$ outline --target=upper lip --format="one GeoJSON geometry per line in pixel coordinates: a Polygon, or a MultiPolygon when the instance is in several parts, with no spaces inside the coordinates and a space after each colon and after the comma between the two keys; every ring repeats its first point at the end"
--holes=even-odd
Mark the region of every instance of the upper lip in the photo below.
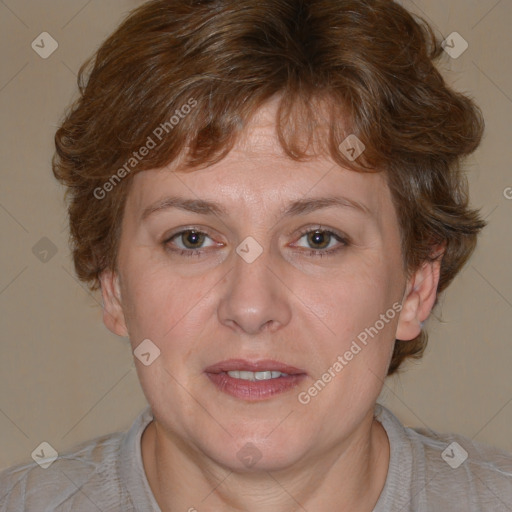
{"type": "Polygon", "coordinates": [[[277,371],[291,375],[305,374],[307,371],[271,359],[250,361],[242,359],[230,359],[219,362],[206,368],[204,372],[217,374],[223,372],[238,370],[255,372],[264,371],[277,371]]]}

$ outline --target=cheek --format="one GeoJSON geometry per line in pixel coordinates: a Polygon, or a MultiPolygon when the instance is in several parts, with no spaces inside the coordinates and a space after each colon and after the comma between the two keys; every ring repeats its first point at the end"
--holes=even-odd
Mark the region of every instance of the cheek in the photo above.
{"type": "Polygon", "coordinates": [[[151,263],[147,260],[133,258],[126,261],[124,269],[125,278],[122,293],[127,298],[123,302],[126,320],[132,343],[136,344],[144,338],[154,339],[157,344],[162,343],[166,340],[177,338],[181,339],[185,336],[184,331],[191,331],[196,332],[204,327],[203,317],[206,309],[211,307],[208,301],[208,292],[215,284],[214,276],[182,277],[173,272],[172,265],[151,263]]]}
{"type": "Polygon", "coordinates": [[[317,319],[312,337],[322,340],[321,349],[319,344],[317,361],[320,372],[329,370],[338,361],[336,380],[338,386],[334,385],[331,389],[334,394],[340,393],[345,396],[346,390],[353,397],[376,392],[385,377],[394,342],[398,315],[395,308],[400,295],[396,282],[399,276],[392,274],[389,262],[380,255],[361,260],[331,275],[329,280],[324,280],[306,295],[304,314],[308,314],[308,310],[313,311],[317,319]],[[339,364],[338,356],[343,358],[339,364]]]}
{"type": "Polygon", "coordinates": [[[355,330],[366,327],[369,322],[373,322],[393,304],[393,298],[397,295],[389,279],[390,274],[382,263],[382,256],[345,266],[321,280],[304,282],[299,296],[306,298],[305,305],[336,335],[345,338],[347,333],[353,334],[355,330]]]}
{"type": "Polygon", "coordinates": [[[163,330],[171,328],[172,318],[179,318],[180,310],[183,305],[183,291],[176,293],[177,288],[174,283],[164,276],[162,272],[155,271],[155,267],[147,263],[143,265],[137,265],[135,261],[129,260],[122,270],[124,276],[122,293],[124,310],[132,342],[136,342],[136,338],[144,337],[150,339],[160,337],[163,330]]]}

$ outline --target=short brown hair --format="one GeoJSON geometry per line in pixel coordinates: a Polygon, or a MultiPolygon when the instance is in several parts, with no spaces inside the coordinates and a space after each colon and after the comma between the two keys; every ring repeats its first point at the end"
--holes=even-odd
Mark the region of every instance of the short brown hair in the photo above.
{"type": "MultiPolygon", "coordinates": [[[[477,233],[485,224],[476,211],[468,208],[467,182],[461,171],[460,160],[478,146],[484,129],[481,113],[470,98],[449,88],[434,64],[443,51],[430,26],[390,0],[152,0],[133,11],[79,72],[80,98],[72,105],[55,136],[54,176],[67,187],[71,241],[76,274],[94,290],[99,287],[99,275],[106,269],[115,270],[123,207],[134,173],[160,167],[183,157],[183,168],[191,169],[216,163],[229,153],[252,114],[271,98],[280,96],[276,121],[280,144],[291,159],[302,160],[323,153],[341,165],[360,172],[385,171],[400,223],[404,268],[409,274],[434,256],[435,247],[445,246],[438,292],[443,292],[474,250],[477,233]],[[367,149],[353,162],[339,147],[348,134],[357,135],[367,149]],[[320,123],[329,127],[324,136],[317,136],[320,123]]],[[[406,357],[421,357],[428,338],[424,331],[413,341],[397,340],[388,374],[394,373],[406,357]]]]}

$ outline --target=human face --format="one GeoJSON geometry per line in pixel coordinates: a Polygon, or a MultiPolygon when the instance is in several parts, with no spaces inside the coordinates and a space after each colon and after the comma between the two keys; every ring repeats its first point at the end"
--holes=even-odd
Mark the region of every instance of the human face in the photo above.
{"type": "Polygon", "coordinates": [[[118,317],[116,333],[128,332],[133,349],[148,338],[161,352],[148,367],[135,359],[141,385],[162,435],[226,467],[242,469],[248,466],[243,454],[256,454],[258,470],[274,470],[290,467],[342,446],[371,430],[374,404],[382,388],[395,339],[399,314],[389,312],[402,301],[406,284],[402,263],[398,220],[383,173],[361,173],[341,168],[326,157],[299,163],[287,158],[280,150],[274,132],[274,107],[266,106],[252,121],[245,135],[225,159],[207,168],[183,173],[168,168],[145,171],[135,175],[124,210],[114,290],[122,313],[109,312],[118,317]],[[296,375],[263,382],[247,382],[218,372],[237,369],[278,370],[296,375]],[[374,328],[358,352],[353,343],[366,330],[374,328]],[[331,377],[318,392],[309,389],[327,372],[331,377]]]}

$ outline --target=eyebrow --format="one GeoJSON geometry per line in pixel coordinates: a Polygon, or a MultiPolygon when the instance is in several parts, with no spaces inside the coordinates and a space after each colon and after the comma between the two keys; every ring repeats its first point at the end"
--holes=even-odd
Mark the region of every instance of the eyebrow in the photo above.
{"type": "MultiPolygon", "coordinates": [[[[170,196],[162,199],[144,209],[140,220],[145,220],[154,213],[173,208],[204,215],[215,215],[220,217],[224,217],[228,215],[227,210],[217,203],[205,200],[197,199],[188,199],[174,196],[170,196]]],[[[289,217],[295,215],[304,215],[323,208],[336,207],[350,208],[366,215],[372,215],[371,209],[359,202],[345,197],[335,196],[329,196],[318,198],[306,198],[293,201],[282,213],[282,217],[289,217]]]]}

